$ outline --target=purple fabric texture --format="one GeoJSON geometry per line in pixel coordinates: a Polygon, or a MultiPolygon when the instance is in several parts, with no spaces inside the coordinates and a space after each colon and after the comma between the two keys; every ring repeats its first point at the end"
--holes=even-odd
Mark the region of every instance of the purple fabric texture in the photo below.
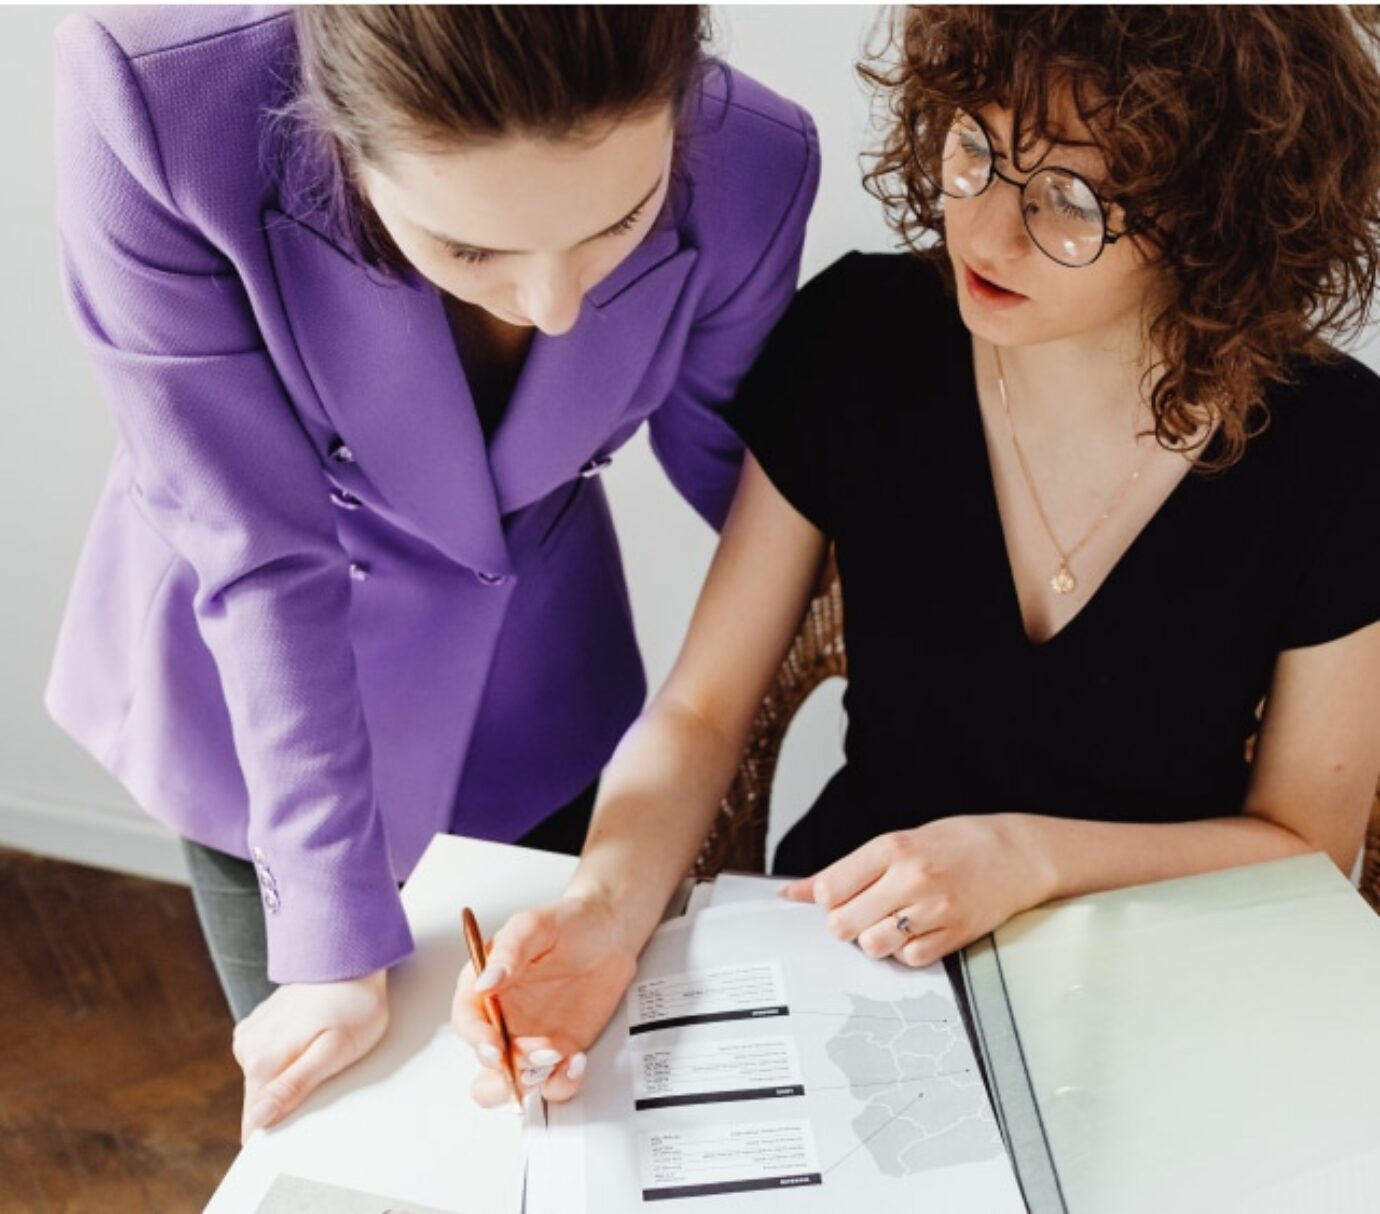
{"type": "Polygon", "coordinates": [[[289,15],[270,9],[122,10],[67,19],[59,30],[57,137],[61,252],[68,300],[118,426],[120,443],[76,572],[48,690],[49,712],[157,817],[191,839],[256,862],[263,891],[273,981],[322,981],[359,975],[399,961],[413,947],[395,888],[438,830],[506,840],[515,838],[592,781],[646,696],[620,557],[597,469],[648,418],[655,452],[679,491],[714,525],[722,521],[735,484],[742,449],[719,415],[795,290],[805,223],[818,181],[818,150],[809,116],[744,76],[708,76],[684,150],[685,181],[672,215],[589,297],[571,334],[536,339],[507,413],[486,447],[437,291],[417,276],[391,283],[365,267],[268,164],[264,114],[289,88],[296,49],[289,15]]]}

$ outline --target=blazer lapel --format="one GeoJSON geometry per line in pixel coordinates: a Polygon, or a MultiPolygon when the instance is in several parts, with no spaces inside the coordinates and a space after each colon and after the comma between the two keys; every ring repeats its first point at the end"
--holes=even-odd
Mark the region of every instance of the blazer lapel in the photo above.
{"type": "Polygon", "coordinates": [[[490,442],[489,459],[501,514],[527,505],[575,477],[611,433],[642,382],[657,351],[671,340],[675,310],[697,256],[693,248],[681,248],[677,229],[665,225],[653,231],[630,257],[587,296],[573,331],[558,338],[537,337],[532,344],[508,408],[490,442]]]}
{"type": "Polygon", "coordinates": [[[287,321],[306,374],[320,406],[354,454],[361,472],[380,490],[394,510],[444,553],[471,569],[498,574],[512,573],[484,440],[438,292],[426,284],[387,281],[349,257],[311,227],[277,210],[264,213],[267,237],[287,321]]]}

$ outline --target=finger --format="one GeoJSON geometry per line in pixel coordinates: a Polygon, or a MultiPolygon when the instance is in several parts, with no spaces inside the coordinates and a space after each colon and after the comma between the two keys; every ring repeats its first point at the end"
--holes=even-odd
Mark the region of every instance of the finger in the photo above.
{"type": "Polygon", "coordinates": [[[265,1015],[256,1020],[248,1019],[237,1026],[232,1041],[232,1053],[244,1074],[247,1088],[258,1088],[286,1069],[310,1044],[318,1032],[317,1028],[304,1032],[300,1023],[289,1020],[286,1024],[279,1023],[277,1016],[265,1015]]]}
{"type": "Polygon", "coordinates": [[[923,902],[908,905],[875,921],[859,934],[857,941],[859,947],[870,957],[879,958],[897,954],[911,939],[940,929],[946,925],[936,917],[931,906],[923,902]],[[897,920],[903,916],[907,925],[904,931],[897,920]]]}
{"type": "Polygon", "coordinates": [[[936,964],[954,948],[953,934],[944,929],[938,929],[914,938],[893,954],[894,958],[910,967],[921,968],[936,964]]]}
{"type": "Polygon", "coordinates": [[[511,1087],[502,1072],[485,1070],[475,1077],[471,1086],[472,1097],[476,1103],[485,1108],[494,1108],[511,1104],[513,1099],[511,1087]]]}
{"type": "Polygon", "coordinates": [[[479,993],[495,993],[525,966],[546,952],[555,942],[557,931],[555,915],[548,908],[534,908],[515,914],[496,934],[483,974],[476,979],[473,989],[479,993]]]}
{"type": "Polygon", "coordinates": [[[587,1055],[577,1050],[542,1086],[542,1094],[545,1099],[554,1103],[560,1103],[570,1099],[579,1092],[587,1067],[587,1055]]]}
{"type": "Polygon", "coordinates": [[[501,1036],[491,1021],[484,1005],[486,997],[473,993],[472,980],[468,989],[462,981],[457,987],[451,1010],[451,1024],[456,1033],[477,1052],[487,1055],[487,1049],[499,1053],[502,1047],[501,1036]]]}
{"type": "Polygon", "coordinates": [[[242,1129],[242,1142],[256,1129],[276,1124],[295,1110],[320,1084],[352,1062],[359,1052],[351,1037],[338,1029],[327,1029],[317,1036],[295,1061],[257,1092],[252,1104],[248,1102],[242,1129]]]}
{"type": "MultiPolygon", "coordinates": [[[[857,940],[872,927],[890,918],[897,908],[909,906],[917,901],[917,892],[912,881],[896,870],[888,870],[880,878],[848,900],[842,902],[829,911],[826,920],[830,931],[836,938],[848,941],[857,940]]],[[[912,918],[918,931],[933,925],[912,918]]]]}
{"type": "Polygon", "coordinates": [[[553,1068],[581,1049],[582,1045],[567,1033],[559,1030],[549,1035],[530,1035],[516,1036],[512,1039],[515,1067],[535,1069],[546,1066],[553,1068]]]}
{"type": "Polygon", "coordinates": [[[852,898],[875,882],[887,871],[889,860],[889,836],[878,836],[815,875],[812,882],[814,900],[828,910],[852,898]]]}
{"type": "Polygon", "coordinates": [[[251,1038],[236,1036],[233,1046],[234,1055],[245,1076],[242,1107],[242,1124],[247,1124],[250,1111],[259,1103],[264,1088],[301,1056],[318,1034],[319,1030],[313,1029],[309,1034],[298,1037],[290,1037],[260,1027],[251,1038]]]}
{"type": "Polygon", "coordinates": [[[778,895],[793,901],[810,902],[814,900],[813,877],[807,877],[794,880],[779,889],[778,895]]]}

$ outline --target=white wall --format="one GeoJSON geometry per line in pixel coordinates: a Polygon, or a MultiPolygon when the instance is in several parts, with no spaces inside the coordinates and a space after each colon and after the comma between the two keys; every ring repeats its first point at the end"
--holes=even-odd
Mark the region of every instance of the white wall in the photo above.
{"type": "MultiPolygon", "coordinates": [[[[72,569],[114,444],[114,430],[59,297],[52,211],[52,31],[68,8],[0,8],[0,113],[7,115],[0,228],[6,235],[0,303],[0,408],[10,445],[0,458],[0,523],[4,536],[0,573],[0,843],[154,875],[179,876],[181,863],[168,835],[138,811],[120,787],[49,722],[41,706],[41,693],[72,569]]],[[[859,190],[854,156],[867,106],[851,75],[853,52],[874,9],[836,8],[744,8],[720,14],[720,47],[731,61],[810,108],[818,119],[825,155],[824,184],[806,252],[807,276],[851,247],[885,248],[886,236],[875,207],[859,190]]],[[[639,632],[653,682],[661,679],[674,656],[712,547],[712,535],[670,490],[641,438],[628,447],[608,475],[616,513],[623,530],[639,632]]],[[[789,742],[779,795],[785,807],[801,808],[839,759],[837,692],[812,704],[789,742]]]]}

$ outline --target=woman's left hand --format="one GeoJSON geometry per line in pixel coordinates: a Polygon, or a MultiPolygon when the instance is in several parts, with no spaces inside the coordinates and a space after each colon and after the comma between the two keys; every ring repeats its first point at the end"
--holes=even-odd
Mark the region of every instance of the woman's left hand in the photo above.
{"type": "Polygon", "coordinates": [[[1046,901],[1054,884],[1051,873],[1028,837],[1029,818],[1023,815],[994,814],[943,818],[917,828],[878,836],[820,872],[786,886],[783,895],[798,901],[814,901],[828,911],[828,928],[839,940],[856,941],[869,957],[892,957],[910,966],[926,966],[994,929],[1015,913],[1046,901]]]}

